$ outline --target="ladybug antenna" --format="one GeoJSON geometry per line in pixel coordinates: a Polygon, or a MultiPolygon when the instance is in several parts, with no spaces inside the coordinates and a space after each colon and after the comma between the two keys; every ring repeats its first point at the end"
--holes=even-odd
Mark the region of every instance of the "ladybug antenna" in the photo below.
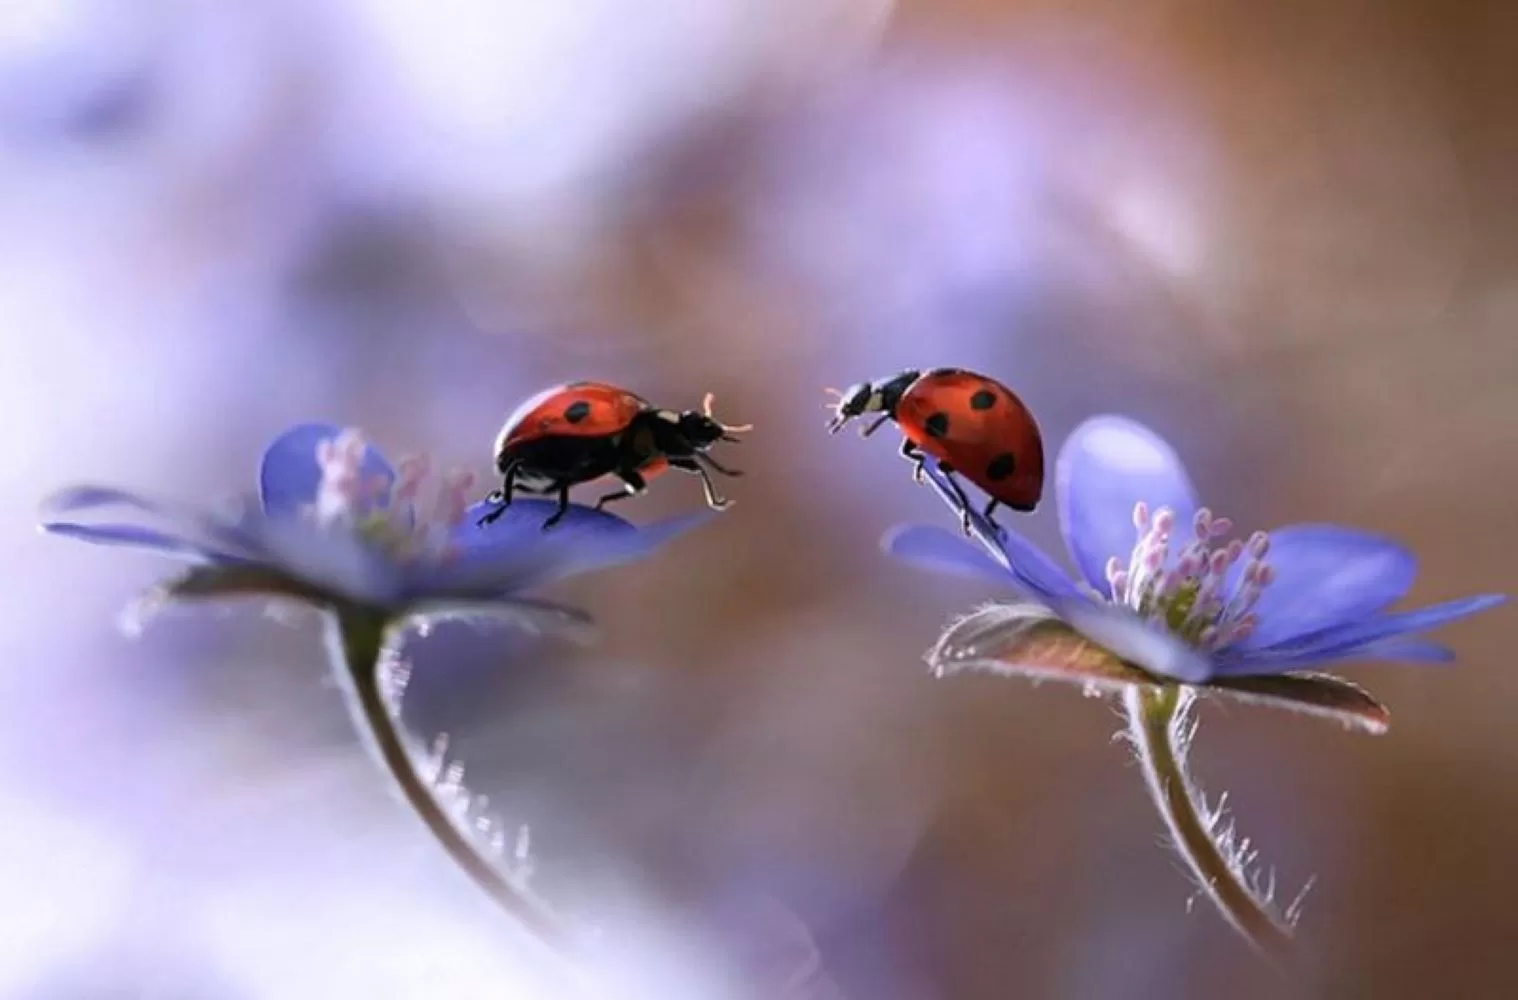
{"type": "Polygon", "coordinates": [[[714,398],[714,394],[709,392],[704,396],[702,407],[704,416],[718,424],[725,433],[744,433],[752,430],[754,425],[750,424],[732,426],[723,424],[714,417],[712,410],[712,405],[714,398]]]}

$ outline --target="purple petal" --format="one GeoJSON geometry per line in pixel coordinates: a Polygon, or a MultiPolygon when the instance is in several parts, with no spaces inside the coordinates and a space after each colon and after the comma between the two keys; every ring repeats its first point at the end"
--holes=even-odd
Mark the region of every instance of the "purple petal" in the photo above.
{"type": "MultiPolygon", "coordinates": [[[[143,533],[177,541],[180,545],[211,555],[229,558],[256,558],[259,545],[243,524],[232,518],[218,518],[185,505],[150,499],[122,489],[87,485],[61,490],[43,502],[44,530],[87,540],[90,528],[73,520],[61,521],[47,515],[95,513],[107,508],[121,507],[166,523],[164,528],[138,527],[143,533]]],[[[114,523],[100,527],[116,530],[130,530],[126,524],[114,523]]],[[[95,540],[110,544],[102,537],[95,540]]]]}
{"type": "Polygon", "coordinates": [[[929,571],[972,577],[1001,586],[1014,586],[1046,602],[1080,596],[1074,582],[1040,550],[1022,537],[1005,529],[999,531],[1003,552],[1011,565],[1011,569],[987,554],[983,547],[954,532],[933,526],[903,525],[889,530],[881,541],[882,549],[894,557],[929,571]]]}
{"type": "Polygon", "coordinates": [[[1037,547],[1015,532],[995,524],[979,510],[962,505],[946,473],[933,462],[923,467],[927,478],[940,497],[956,515],[968,518],[970,530],[979,544],[990,553],[992,560],[1006,568],[1016,585],[1030,595],[1041,597],[1046,600],[1062,597],[1084,596],[1065,572],[1037,547]]]}
{"type": "Polygon", "coordinates": [[[1126,562],[1137,540],[1132,518],[1135,505],[1142,500],[1153,510],[1167,506],[1175,513],[1180,531],[1190,524],[1197,506],[1195,493],[1180,458],[1165,440],[1144,425],[1124,417],[1109,415],[1090,418],[1075,429],[1062,447],[1056,463],[1056,500],[1061,526],[1069,552],[1089,584],[1105,596],[1111,596],[1105,566],[1114,555],[1126,562]]]}
{"type": "Polygon", "coordinates": [[[1319,665],[1350,660],[1411,663],[1449,663],[1455,660],[1455,653],[1446,646],[1429,641],[1397,637],[1367,644],[1315,651],[1283,651],[1268,653],[1246,650],[1237,650],[1225,655],[1218,665],[1218,676],[1239,677],[1279,674],[1319,665]]]}
{"type": "Polygon", "coordinates": [[[533,585],[540,585],[546,582],[639,560],[652,554],[677,537],[711,521],[716,517],[716,511],[703,509],[693,513],[660,520],[637,526],[632,531],[610,532],[601,531],[594,535],[586,534],[576,541],[573,551],[566,553],[567,557],[533,585]]]}
{"type": "MultiPolygon", "coordinates": [[[[516,501],[496,524],[470,532],[473,519],[454,537],[461,547],[455,560],[415,572],[409,589],[418,595],[441,594],[481,598],[517,593],[559,579],[644,558],[675,537],[713,518],[714,512],[707,510],[638,527],[611,515],[573,506],[561,523],[545,532],[540,525],[556,505],[540,501],[516,501]]],[[[471,513],[476,520],[489,506],[479,505],[471,513]]]]}
{"type": "Polygon", "coordinates": [[[1378,615],[1350,624],[1330,628],[1267,648],[1262,653],[1303,653],[1317,656],[1334,655],[1400,636],[1436,629],[1455,621],[1495,607],[1505,602],[1505,595],[1487,594],[1460,599],[1410,611],[1378,615]]]}
{"type": "Polygon", "coordinates": [[[522,498],[515,498],[496,520],[484,525],[478,523],[482,517],[496,509],[495,505],[485,502],[476,503],[469,508],[461,525],[454,532],[455,543],[465,546],[532,543],[551,536],[562,538],[573,536],[601,537],[638,531],[633,524],[615,515],[577,504],[571,504],[562,520],[553,527],[545,531],[542,526],[559,507],[556,501],[522,498]]]}
{"type": "Polygon", "coordinates": [[[1085,601],[1090,599],[1062,568],[1038,547],[1014,530],[997,526],[997,538],[1013,572],[1027,589],[1049,600],[1071,599],[1085,601]]]}
{"type": "Polygon", "coordinates": [[[86,525],[67,522],[52,522],[41,525],[42,530],[48,533],[101,545],[141,549],[159,554],[184,558],[194,562],[206,562],[219,561],[218,556],[177,537],[152,529],[120,524],[86,525]]]}
{"type": "Polygon", "coordinates": [[[1389,662],[1412,663],[1453,663],[1456,658],[1454,651],[1448,646],[1428,640],[1412,638],[1393,638],[1362,647],[1362,653],[1368,659],[1389,662]]]}
{"type": "Polygon", "coordinates": [[[1078,600],[1063,602],[1055,609],[1073,628],[1092,641],[1154,675],[1190,684],[1204,683],[1216,670],[1208,657],[1165,628],[1140,618],[1124,607],[1078,600]]]}
{"type": "MultiPolygon", "coordinates": [[[[1271,546],[1265,561],[1273,567],[1277,577],[1261,595],[1254,609],[1260,625],[1244,645],[1248,648],[1262,648],[1288,642],[1298,637],[1359,621],[1402,599],[1413,584],[1417,567],[1415,556],[1403,546],[1384,537],[1334,525],[1298,524],[1271,532],[1271,546]]],[[[1234,585],[1242,574],[1242,559],[1230,573],[1234,585]]]]}
{"type": "Polygon", "coordinates": [[[126,506],[153,513],[160,513],[160,505],[130,492],[116,488],[90,485],[83,485],[58,491],[43,502],[43,509],[56,514],[77,513],[98,508],[116,506],[126,506]]]}
{"type": "MultiPolygon", "coordinates": [[[[331,424],[311,423],[294,426],[279,435],[265,448],[259,472],[260,497],[264,511],[274,517],[295,516],[315,501],[321,478],[321,470],[317,461],[317,450],[322,441],[337,437],[343,429],[331,424]]],[[[366,480],[384,480],[387,491],[395,481],[396,471],[376,448],[368,446],[361,472],[366,480]]]]}
{"type": "Polygon", "coordinates": [[[986,553],[984,549],[963,536],[935,526],[915,525],[898,525],[887,531],[880,543],[882,550],[891,556],[919,568],[934,572],[977,579],[1002,587],[1016,586],[1017,581],[1006,567],[986,553]]]}
{"type": "Polygon", "coordinates": [[[263,546],[270,564],[320,590],[332,592],[350,600],[383,607],[395,605],[403,596],[403,569],[392,557],[345,526],[337,525],[327,529],[302,519],[280,517],[265,520],[261,525],[263,546]]]}

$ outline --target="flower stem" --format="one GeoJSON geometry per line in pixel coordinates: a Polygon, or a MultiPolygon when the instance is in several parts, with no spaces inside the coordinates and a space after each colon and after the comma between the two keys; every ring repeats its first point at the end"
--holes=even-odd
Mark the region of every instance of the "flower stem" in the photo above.
{"type": "Polygon", "coordinates": [[[449,856],[488,896],[558,958],[572,962],[576,951],[571,933],[538,899],[516,884],[481,851],[447,811],[424,776],[419,771],[382,688],[382,656],[390,639],[388,622],[376,616],[351,610],[331,614],[328,625],[334,670],[362,741],[393,781],[402,798],[449,856]]]}
{"type": "Polygon", "coordinates": [[[1175,847],[1201,887],[1233,927],[1258,951],[1272,960],[1284,960],[1292,950],[1291,924],[1277,913],[1266,892],[1259,892],[1246,871],[1248,857],[1231,843],[1230,835],[1219,836],[1218,815],[1209,810],[1185,767],[1184,750],[1187,732],[1185,724],[1191,696],[1175,684],[1156,688],[1128,687],[1123,696],[1129,732],[1154,804],[1168,827],[1175,847]]]}

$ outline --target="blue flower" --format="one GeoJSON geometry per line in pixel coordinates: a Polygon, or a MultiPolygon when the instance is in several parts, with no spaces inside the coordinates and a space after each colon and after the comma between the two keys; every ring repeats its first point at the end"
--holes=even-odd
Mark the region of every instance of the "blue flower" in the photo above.
{"type": "Polygon", "coordinates": [[[294,599],[331,610],[356,610],[385,620],[462,614],[500,617],[534,628],[582,629],[589,621],[577,610],[523,596],[526,591],[561,578],[641,558],[708,517],[706,512],[638,528],[615,516],[576,505],[552,531],[539,526],[556,504],[519,498],[502,517],[484,528],[476,524],[487,505],[468,503],[472,476],[450,473],[428,491],[430,467],[423,457],[392,465],[357,432],[321,424],[303,424],[281,433],[264,452],[258,479],[259,498],[230,513],[214,513],[146,499],[124,490],[87,486],[65,490],[48,501],[44,531],[93,543],[143,548],[190,563],[193,571],[164,590],[168,598],[255,594],[294,599]],[[86,524],[79,517],[115,508],[128,511],[126,519],[86,524]]]}
{"type": "Polygon", "coordinates": [[[452,860],[503,909],[560,956],[574,953],[574,928],[511,874],[495,864],[493,846],[482,843],[478,823],[462,823],[446,793],[417,763],[422,759],[399,723],[399,700],[407,671],[397,668],[406,625],[456,617],[505,621],[527,629],[587,638],[591,619],[576,609],[524,596],[527,591],[556,579],[641,558],[711,515],[706,511],[637,528],[615,516],[575,506],[550,531],[541,526],[558,504],[519,498],[494,522],[482,527],[478,520],[496,505],[468,502],[474,477],[454,472],[429,485],[429,462],[417,457],[392,466],[355,431],[309,423],[286,430],[265,450],[259,474],[259,497],[230,512],[218,513],[148,500],[117,488],[79,487],[61,492],[46,505],[45,531],[94,543],[142,548],[189,563],[188,571],[155,591],[155,601],[251,596],[299,602],[322,612],[335,681],[350,710],[357,733],[397,791],[452,860]],[[129,519],[88,524],[78,518],[113,508],[129,511],[129,519]]]}
{"type": "MultiPolygon", "coordinates": [[[[1503,595],[1478,595],[1410,611],[1389,611],[1411,589],[1417,568],[1413,554],[1392,540],[1349,528],[1323,524],[1299,524],[1230,541],[1233,525],[1200,505],[1184,468],[1171,446],[1150,429],[1122,416],[1099,416],[1082,423],[1064,444],[1056,465],[1055,491],[1061,527],[1078,579],[1023,537],[970,511],[978,546],[953,532],[926,526],[901,526],[888,533],[881,544],[893,556],[929,569],[971,575],[1014,587],[1087,641],[1155,677],[1191,684],[1227,683],[1284,674],[1322,663],[1355,659],[1444,662],[1454,659],[1450,649],[1415,636],[1502,603],[1503,595]]],[[[985,620],[956,626],[963,641],[954,656],[978,657],[1028,628],[1028,617],[987,608],[985,620]]],[[[950,495],[940,470],[926,470],[945,497],[950,495]]]]}

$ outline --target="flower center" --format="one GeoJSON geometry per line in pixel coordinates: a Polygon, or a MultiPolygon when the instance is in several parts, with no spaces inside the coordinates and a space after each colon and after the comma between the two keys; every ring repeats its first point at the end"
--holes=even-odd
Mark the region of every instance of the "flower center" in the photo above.
{"type": "Polygon", "coordinates": [[[446,559],[452,552],[450,540],[455,529],[463,523],[476,477],[467,471],[452,471],[440,478],[431,494],[431,502],[423,502],[432,465],[424,455],[401,460],[392,483],[387,477],[365,477],[363,469],[368,446],[360,431],[349,429],[317,445],[316,458],[322,476],[309,514],[323,526],[343,524],[399,559],[446,559]]]}
{"type": "Polygon", "coordinates": [[[1195,515],[1190,534],[1173,562],[1171,556],[1177,521],[1172,509],[1163,506],[1152,514],[1142,501],[1134,507],[1133,520],[1139,537],[1126,566],[1116,556],[1107,562],[1106,575],[1115,602],[1129,607],[1142,617],[1156,621],[1200,648],[1217,650],[1245,639],[1259,624],[1252,610],[1276,574],[1265,560],[1271,543],[1267,532],[1255,532],[1246,542],[1229,538],[1234,524],[1202,507],[1195,515]],[[1228,579],[1238,563],[1243,563],[1236,583],[1228,579]]]}

